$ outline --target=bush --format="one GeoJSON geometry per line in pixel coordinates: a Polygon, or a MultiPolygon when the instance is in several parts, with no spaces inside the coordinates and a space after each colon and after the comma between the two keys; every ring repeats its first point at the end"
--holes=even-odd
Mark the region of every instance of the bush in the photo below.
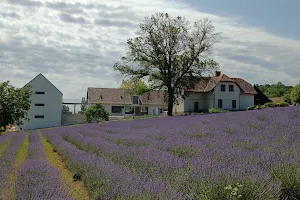
{"type": "Polygon", "coordinates": [[[102,120],[108,121],[109,119],[109,112],[105,110],[104,106],[100,104],[96,104],[96,105],[89,106],[85,111],[85,121],[88,123],[97,122],[97,123],[101,121],[102,120]]]}
{"type": "Polygon", "coordinates": [[[265,109],[266,108],[269,107],[276,107],[276,103],[272,102],[268,102],[264,104],[265,109]]]}
{"type": "Polygon", "coordinates": [[[290,105],[290,104],[286,102],[283,102],[279,103],[279,106],[282,107],[286,107],[290,105]]]}
{"type": "Polygon", "coordinates": [[[289,103],[285,102],[276,103],[274,102],[268,102],[264,104],[263,107],[263,108],[272,107],[284,107],[289,106],[289,103]]]}
{"type": "Polygon", "coordinates": [[[209,111],[209,113],[219,113],[228,112],[226,110],[214,108],[210,108],[209,111]]]}

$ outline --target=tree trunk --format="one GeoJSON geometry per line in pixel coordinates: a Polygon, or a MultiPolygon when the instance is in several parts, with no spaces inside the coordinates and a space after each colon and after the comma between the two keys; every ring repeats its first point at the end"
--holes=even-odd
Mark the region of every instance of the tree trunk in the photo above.
{"type": "Polygon", "coordinates": [[[172,115],[174,101],[173,100],[173,90],[170,88],[168,88],[168,116],[173,116],[173,113],[172,115]]]}

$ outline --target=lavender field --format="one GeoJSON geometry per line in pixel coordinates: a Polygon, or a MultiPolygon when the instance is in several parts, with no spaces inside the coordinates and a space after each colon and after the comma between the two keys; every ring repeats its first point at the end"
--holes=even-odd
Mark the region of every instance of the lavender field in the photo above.
{"type": "Polygon", "coordinates": [[[247,200],[300,199],[300,106],[294,107],[277,108],[240,112],[230,112],[218,114],[184,116],[144,119],[125,122],[114,122],[47,129],[29,132],[9,133],[0,136],[0,187],[1,199],[142,199],[162,199],[247,200]]]}

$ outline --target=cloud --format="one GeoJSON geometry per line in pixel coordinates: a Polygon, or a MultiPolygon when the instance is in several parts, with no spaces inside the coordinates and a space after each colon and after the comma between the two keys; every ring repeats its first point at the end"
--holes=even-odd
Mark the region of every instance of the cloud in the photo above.
{"type": "Polygon", "coordinates": [[[59,15],[59,18],[64,22],[71,23],[86,24],[88,23],[87,20],[82,17],[74,17],[68,14],[64,13],[63,13],[59,15]]]}
{"type": "Polygon", "coordinates": [[[133,23],[128,21],[120,21],[114,20],[102,19],[98,19],[94,21],[95,26],[96,25],[99,25],[109,27],[127,27],[125,28],[132,27],[136,27],[136,24],[133,23]]]}
{"type": "Polygon", "coordinates": [[[13,12],[9,12],[5,13],[6,12],[0,12],[0,16],[4,17],[5,18],[9,18],[20,19],[21,18],[19,14],[18,16],[18,14],[13,12]]]}
{"type": "Polygon", "coordinates": [[[23,0],[8,0],[8,3],[16,5],[20,5],[30,7],[37,7],[44,6],[42,5],[44,4],[39,1],[23,0]]]}
{"type": "Polygon", "coordinates": [[[238,19],[219,16],[201,12],[182,2],[165,0],[117,0],[111,1],[87,0],[8,0],[0,3],[0,25],[1,29],[0,40],[0,82],[11,80],[11,83],[19,87],[23,86],[38,74],[42,73],[62,91],[65,99],[81,99],[86,93],[87,87],[119,87],[120,81],[112,68],[115,62],[119,60],[125,53],[127,39],[135,36],[139,24],[145,17],[157,12],[167,12],[173,16],[182,15],[192,22],[207,17],[211,19],[217,31],[222,33],[219,43],[214,46],[211,56],[219,62],[222,72],[234,77],[241,77],[252,83],[275,83],[280,81],[286,84],[294,85],[298,83],[300,74],[299,70],[300,62],[299,58],[300,46],[300,40],[279,37],[260,28],[246,26],[238,19]]]}

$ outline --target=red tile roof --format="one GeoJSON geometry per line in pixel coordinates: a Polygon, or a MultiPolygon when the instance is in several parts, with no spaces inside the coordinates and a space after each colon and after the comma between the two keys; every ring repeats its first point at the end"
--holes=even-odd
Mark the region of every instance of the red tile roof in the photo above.
{"type": "Polygon", "coordinates": [[[221,75],[217,77],[208,77],[200,78],[199,82],[192,88],[186,91],[193,92],[208,92],[212,91],[219,82],[233,82],[237,84],[242,90],[244,94],[257,94],[256,90],[254,88],[251,84],[244,80],[240,78],[231,78],[224,74],[221,75]]]}
{"type": "MultiPolygon", "coordinates": [[[[132,103],[132,96],[123,90],[119,88],[88,88],[88,103],[92,103],[113,104],[122,104],[131,105],[132,103]]],[[[140,98],[141,104],[148,105],[165,105],[165,91],[161,90],[162,91],[152,91],[145,93],[142,95],[140,95],[140,98]]]]}

